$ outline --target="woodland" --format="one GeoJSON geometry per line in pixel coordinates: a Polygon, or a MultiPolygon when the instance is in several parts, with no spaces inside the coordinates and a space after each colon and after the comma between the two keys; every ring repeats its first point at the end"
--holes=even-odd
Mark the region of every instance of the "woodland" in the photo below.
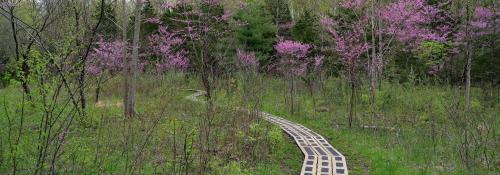
{"type": "Polygon", "coordinates": [[[302,125],[320,134],[345,156],[349,174],[500,174],[500,3],[496,0],[0,0],[0,174],[212,174],[216,175],[261,174],[300,174],[304,155],[292,138],[278,126],[263,119],[259,111],[264,111],[302,125]],[[205,92],[196,102],[185,98],[196,92],[205,92]]]}

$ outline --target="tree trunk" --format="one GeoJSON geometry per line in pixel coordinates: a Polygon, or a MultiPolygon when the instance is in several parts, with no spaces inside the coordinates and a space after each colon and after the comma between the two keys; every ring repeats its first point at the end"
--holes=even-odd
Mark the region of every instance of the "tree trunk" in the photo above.
{"type": "Polygon", "coordinates": [[[371,34],[372,50],[371,59],[369,64],[370,90],[370,104],[374,105],[375,100],[376,86],[377,86],[376,65],[377,54],[376,49],[376,44],[375,35],[376,37],[375,30],[375,15],[374,0],[372,0],[371,5],[371,9],[372,13],[371,18],[371,34]]]}
{"type": "Polygon", "coordinates": [[[14,7],[11,7],[9,10],[11,28],[12,32],[12,34],[15,46],[15,52],[16,60],[17,62],[22,61],[21,69],[22,69],[21,75],[21,83],[23,90],[27,95],[29,100],[31,100],[31,91],[29,87],[28,82],[29,68],[27,64],[27,57],[23,57],[23,59],[21,60],[20,55],[19,43],[17,34],[17,30],[16,25],[14,13],[14,7]]]}
{"type": "Polygon", "coordinates": [[[469,29],[470,17],[469,11],[470,7],[470,3],[471,2],[467,1],[466,10],[466,29],[465,27],[466,33],[466,58],[467,56],[466,68],[465,73],[466,71],[466,76],[465,95],[465,100],[466,110],[469,110],[470,108],[470,101],[471,81],[471,67],[472,61],[471,46],[470,27],[469,29]]]}
{"type": "Polygon", "coordinates": [[[349,116],[348,121],[349,119],[349,128],[353,127],[352,126],[353,117],[354,113],[354,108],[355,102],[354,104],[355,96],[355,86],[353,82],[351,82],[351,92],[350,103],[349,116]]]}
{"type": "Polygon", "coordinates": [[[350,103],[349,116],[348,121],[349,119],[349,128],[353,127],[352,126],[353,119],[354,115],[355,107],[355,100],[356,96],[355,91],[356,86],[355,81],[354,72],[353,68],[350,68],[349,78],[350,80],[351,92],[350,103]]]}
{"type": "Polygon", "coordinates": [[[470,105],[471,83],[471,68],[472,60],[470,48],[471,47],[467,46],[467,50],[466,53],[467,57],[466,74],[466,78],[465,95],[465,101],[466,109],[468,110],[470,109],[470,105]]]}
{"type": "MultiPolygon", "coordinates": [[[[86,61],[84,60],[82,60],[82,67],[80,71],[80,75],[78,81],[79,88],[80,104],[82,111],[85,111],[86,106],[85,89],[85,81],[86,65],[86,61]]],[[[80,16],[79,9],[75,6],[73,7],[75,18],[75,33],[78,35],[80,28],[80,16]]],[[[76,46],[79,50],[80,48],[81,43],[80,39],[80,36],[76,36],[76,46]]],[[[78,1],[77,4],[79,4],[78,1]]],[[[85,58],[80,58],[83,59],[85,58]]]]}
{"type": "MultiPolygon", "coordinates": [[[[134,117],[136,112],[135,109],[135,102],[136,80],[136,72],[138,56],[140,31],[141,17],[141,13],[142,3],[138,0],[136,2],[135,13],[134,32],[132,57],[126,59],[125,78],[125,96],[124,100],[125,110],[125,117],[130,118],[134,117]]],[[[124,19],[125,19],[124,23],[126,23],[126,15],[124,15],[124,19]]],[[[123,34],[126,35],[126,29],[123,34]]]]}
{"type": "Polygon", "coordinates": [[[96,86],[95,95],[95,103],[98,103],[99,101],[100,96],[100,92],[101,78],[98,77],[96,86]]]}
{"type": "Polygon", "coordinates": [[[295,112],[295,108],[294,103],[295,103],[294,94],[295,85],[294,78],[293,76],[290,76],[290,103],[291,106],[290,113],[292,116],[295,112]]]}

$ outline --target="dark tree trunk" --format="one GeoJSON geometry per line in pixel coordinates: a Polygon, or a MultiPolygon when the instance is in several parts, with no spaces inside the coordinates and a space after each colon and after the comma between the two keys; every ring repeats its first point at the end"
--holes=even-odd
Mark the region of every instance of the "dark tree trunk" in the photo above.
{"type": "Polygon", "coordinates": [[[27,61],[28,57],[23,55],[23,59],[21,60],[19,44],[18,36],[17,35],[17,31],[14,13],[14,7],[11,7],[9,11],[12,34],[15,46],[15,51],[16,61],[21,61],[21,75],[20,79],[23,90],[27,96],[30,101],[31,99],[31,92],[30,88],[28,84],[29,68],[27,61]]]}

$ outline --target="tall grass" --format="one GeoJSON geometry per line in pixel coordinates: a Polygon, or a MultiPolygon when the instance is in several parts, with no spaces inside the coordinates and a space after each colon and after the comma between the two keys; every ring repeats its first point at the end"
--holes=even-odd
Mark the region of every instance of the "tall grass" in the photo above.
{"type": "Polygon", "coordinates": [[[281,96],[283,85],[273,78],[267,77],[265,81],[267,86],[264,91],[264,110],[286,117],[297,122],[302,123],[323,135],[331,141],[333,145],[346,155],[352,174],[494,174],[499,172],[500,156],[496,153],[499,145],[498,138],[500,134],[499,105],[490,105],[499,103],[499,97],[484,97],[483,89],[475,88],[473,92],[473,103],[471,111],[465,111],[462,101],[463,91],[457,87],[438,85],[408,85],[385,82],[376,94],[376,101],[374,105],[370,105],[368,87],[361,87],[358,98],[359,103],[356,111],[355,128],[348,130],[348,111],[349,91],[342,79],[332,78],[325,81],[322,87],[316,89],[317,108],[313,107],[313,99],[307,92],[305,87],[301,87],[298,95],[301,111],[297,114],[291,115],[285,110],[286,104],[281,96]]]}

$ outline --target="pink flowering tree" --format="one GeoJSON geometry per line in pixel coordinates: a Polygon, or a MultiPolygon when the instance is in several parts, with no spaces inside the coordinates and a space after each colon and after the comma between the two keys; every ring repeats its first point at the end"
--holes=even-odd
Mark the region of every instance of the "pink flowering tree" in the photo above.
{"type": "Polygon", "coordinates": [[[420,61],[430,65],[438,64],[442,61],[440,56],[436,55],[426,55],[435,51],[435,47],[431,49],[429,46],[444,46],[447,42],[450,29],[446,13],[435,5],[428,4],[426,0],[401,0],[382,6],[373,1],[359,0],[346,0],[344,6],[355,11],[359,15],[363,16],[367,38],[370,43],[371,47],[368,52],[367,69],[370,80],[370,102],[374,104],[377,84],[378,79],[381,77],[387,55],[391,53],[398,42],[405,52],[418,52],[422,56],[428,56],[420,61]],[[422,43],[426,44],[422,48],[422,43]]]}
{"type": "Polygon", "coordinates": [[[229,26],[229,21],[231,18],[232,13],[224,9],[223,5],[217,0],[200,0],[189,2],[183,0],[172,3],[166,3],[162,6],[167,9],[162,19],[170,32],[174,32],[186,41],[183,46],[187,51],[185,55],[189,59],[190,69],[201,76],[201,82],[204,88],[205,92],[207,111],[206,117],[202,117],[200,133],[201,141],[200,151],[201,153],[200,163],[203,169],[205,169],[210,157],[208,150],[211,150],[210,146],[212,130],[210,128],[212,125],[214,115],[213,94],[213,86],[212,81],[217,78],[217,75],[223,73],[221,70],[225,67],[220,66],[224,61],[225,55],[221,54],[226,52],[228,47],[219,47],[222,40],[231,33],[229,26]]]}
{"type": "Polygon", "coordinates": [[[254,70],[259,66],[259,62],[254,52],[248,52],[240,48],[236,49],[237,59],[236,63],[239,68],[245,70],[254,70]]]}
{"type": "Polygon", "coordinates": [[[418,48],[419,44],[425,41],[446,42],[450,33],[450,28],[449,24],[445,22],[446,18],[445,12],[434,5],[430,5],[424,0],[400,0],[390,4],[384,8],[379,12],[379,16],[386,26],[381,32],[385,32],[386,34],[393,35],[400,42],[407,45],[412,49],[418,48]]]}
{"type": "Polygon", "coordinates": [[[255,104],[251,104],[251,102],[258,102],[259,95],[257,95],[260,88],[260,81],[258,81],[257,70],[259,66],[259,60],[254,52],[245,51],[244,49],[238,48],[236,51],[236,67],[240,70],[238,73],[242,80],[241,84],[242,90],[242,103],[246,105],[249,108],[255,108],[256,106],[255,104]]]}
{"type": "Polygon", "coordinates": [[[162,18],[169,31],[178,34],[179,37],[185,39],[185,44],[182,45],[186,50],[185,56],[189,59],[190,68],[201,75],[203,84],[207,93],[206,96],[209,102],[211,101],[213,87],[211,87],[210,79],[222,68],[219,65],[224,57],[224,55],[220,55],[220,49],[217,45],[221,39],[231,33],[228,23],[232,15],[232,12],[225,10],[219,0],[202,0],[198,1],[190,2],[185,1],[167,2],[161,7],[168,9],[162,18]]]}
{"type": "Polygon", "coordinates": [[[93,49],[90,55],[88,62],[87,73],[94,76],[107,72],[107,73],[114,74],[122,70],[123,66],[123,56],[122,51],[128,47],[128,44],[121,41],[106,42],[102,38],[96,43],[97,47],[93,49]]]}
{"type": "Polygon", "coordinates": [[[87,74],[91,75],[97,78],[97,84],[95,94],[95,99],[97,103],[99,101],[100,87],[101,83],[106,80],[106,76],[110,77],[114,75],[122,70],[124,65],[124,56],[123,54],[125,50],[128,50],[128,44],[121,41],[106,42],[102,38],[96,43],[97,47],[92,50],[90,54],[89,59],[87,59],[87,66],[86,68],[87,74]]]}
{"type": "Polygon", "coordinates": [[[306,73],[302,78],[309,91],[309,95],[312,97],[313,105],[313,109],[316,109],[316,100],[314,92],[316,87],[318,83],[318,81],[321,81],[322,72],[325,58],[325,56],[321,55],[315,55],[317,56],[312,56],[308,58],[307,68],[306,73]]]}
{"type": "MultiPolygon", "coordinates": [[[[438,51],[439,48],[444,48],[448,41],[451,30],[449,15],[445,11],[440,9],[437,5],[428,4],[426,0],[400,0],[384,7],[378,14],[385,27],[379,31],[385,34],[385,38],[394,39],[403,45],[403,49],[408,52],[416,52],[420,57],[420,62],[423,62],[426,67],[435,67],[444,61],[442,54],[445,51],[442,49],[438,51]]],[[[385,50],[379,49],[379,53],[385,50]]]]}
{"type": "Polygon", "coordinates": [[[479,6],[472,9],[470,3],[467,3],[465,7],[455,18],[464,20],[459,21],[456,31],[453,36],[453,47],[452,53],[458,56],[460,52],[465,52],[465,60],[466,60],[464,73],[465,73],[465,103],[467,111],[470,107],[470,97],[471,81],[472,77],[471,72],[473,61],[473,57],[476,55],[475,50],[483,50],[486,48],[493,46],[497,43],[498,38],[491,35],[497,35],[500,28],[500,13],[498,9],[479,6]]]}
{"type": "Polygon", "coordinates": [[[281,70],[285,75],[296,76],[300,76],[305,74],[307,66],[307,57],[311,47],[310,45],[301,43],[296,41],[286,40],[280,40],[275,46],[276,51],[280,57],[279,65],[281,70]]]}
{"type": "MultiPolygon", "coordinates": [[[[348,121],[349,119],[349,125],[351,128],[355,107],[356,89],[358,85],[358,77],[357,72],[361,67],[362,63],[361,57],[368,52],[371,46],[364,39],[365,32],[362,27],[365,22],[366,24],[366,18],[351,19],[342,21],[339,22],[327,17],[321,18],[321,24],[330,35],[334,43],[333,47],[335,52],[341,57],[340,62],[345,68],[345,73],[351,89],[350,107],[348,121]]],[[[356,5],[356,8],[358,3],[354,3],[351,5],[356,5]]]]}
{"type": "MultiPolygon", "coordinates": [[[[188,68],[190,64],[189,59],[185,56],[189,53],[181,47],[185,43],[185,39],[180,37],[178,34],[168,31],[165,26],[161,25],[158,30],[157,33],[153,34],[148,37],[149,44],[149,48],[151,55],[156,58],[150,62],[155,68],[157,72],[161,72],[169,70],[176,69],[182,70],[188,68]]],[[[154,21],[159,21],[158,19],[154,21]]]]}
{"type": "Polygon", "coordinates": [[[280,58],[278,62],[278,68],[285,76],[288,83],[289,81],[289,96],[285,96],[290,106],[290,111],[292,114],[296,111],[294,109],[295,99],[294,97],[296,92],[295,83],[295,79],[296,77],[305,75],[307,69],[308,63],[308,59],[307,57],[310,51],[311,47],[310,45],[301,43],[296,41],[286,40],[281,40],[275,45],[275,49],[277,53],[280,58]]]}

